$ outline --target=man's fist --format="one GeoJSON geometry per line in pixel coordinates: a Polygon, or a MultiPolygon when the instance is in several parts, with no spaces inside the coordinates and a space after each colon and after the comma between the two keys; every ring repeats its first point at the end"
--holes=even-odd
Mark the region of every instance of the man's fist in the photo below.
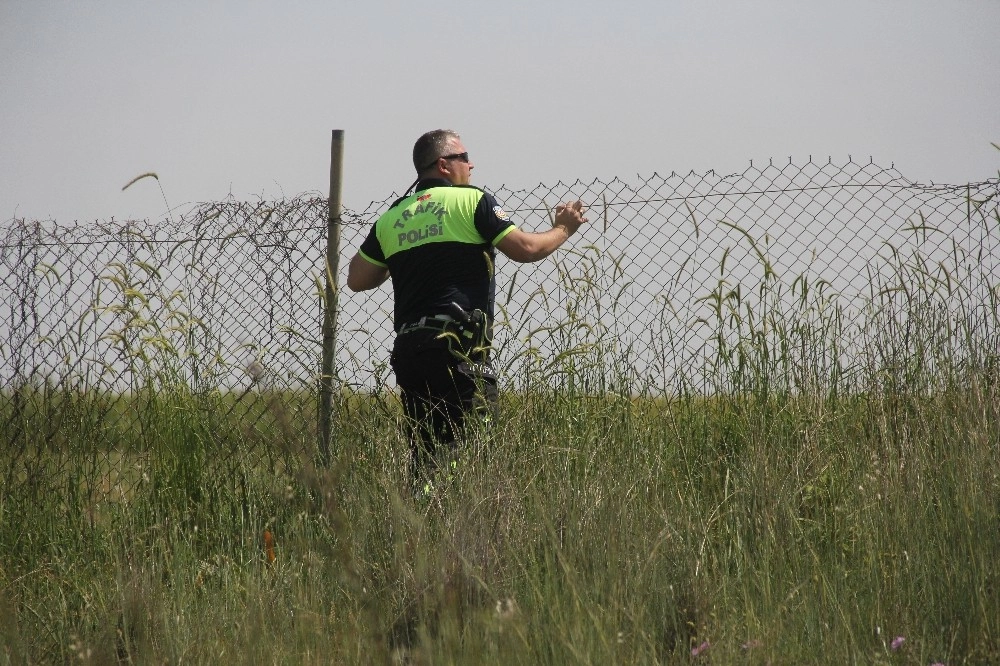
{"type": "Polygon", "coordinates": [[[579,199],[578,201],[562,203],[556,206],[553,224],[554,228],[563,227],[570,236],[577,231],[580,226],[588,221],[584,215],[586,208],[579,199]]]}

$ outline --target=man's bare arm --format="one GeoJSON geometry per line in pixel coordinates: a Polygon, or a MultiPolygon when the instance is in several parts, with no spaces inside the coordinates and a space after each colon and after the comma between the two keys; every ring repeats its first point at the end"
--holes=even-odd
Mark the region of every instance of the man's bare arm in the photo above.
{"type": "Polygon", "coordinates": [[[523,263],[538,261],[548,256],[557,249],[588,220],[583,215],[586,209],[579,200],[571,203],[557,205],[552,229],[542,232],[526,232],[516,229],[503,238],[496,246],[502,253],[512,260],[523,263]]]}
{"type": "Polygon", "coordinates": [[[359,254],[355,254],[350,263],[347,278],[347,287],[353,291],[358,292],[376,288],[383,284],[389,276],[388,269],[372,263],[359,254]]]}

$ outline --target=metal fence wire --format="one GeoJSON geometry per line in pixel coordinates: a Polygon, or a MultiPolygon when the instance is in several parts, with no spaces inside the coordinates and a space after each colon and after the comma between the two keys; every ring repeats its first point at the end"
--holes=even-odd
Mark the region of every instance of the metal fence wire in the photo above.
{"type": "MultiPolygon", "coordinates": [[[[872,162],[755,163],[738,174],[694,173],[494,190],[522,230],[547,228],[550,208],[562,200],[581,199],[589,206],[590,223],[561,250],[538,265],[497,261],[496,359],[507,391],[570,388],[591,393],[674,395],[740,391],[749,371],[785,391],[865,389],[874,368],[905,373],[930,326],[944,326],[948,358],[957,364],[978,362],[984,351],[1000,349],[1000,225],[997,178],[958,186],[918,184],[872,162]]],[[[214,396],[205,408],[256,420],[273,418],[264,403],[279,401],[293,417],[304,446],[315,444],[315,413],[321,350],[328,203],[320,194],[279,201],[226,201],[203,204],[165,220],[72,224],[14,219],[0,227],[0,382],[0,424],[8,445],[16,445],[28,428],[49,429],[54,438],[72,395],[100,396],[102,428],[110,435],[145,391],[180,385],[196,396],[214,396]]],[[[338,292],[335,381],[347,391],[383,390],[393,386],[387,362],[391,341],[392,296],[389,287],[361,294],[338,292]]],[[[342,212],[341,285],[349,259],[394,195],[363,210],[342,212]]],[[[920,364],[941,363],[943,356],[924,352],[920,364]]]]}

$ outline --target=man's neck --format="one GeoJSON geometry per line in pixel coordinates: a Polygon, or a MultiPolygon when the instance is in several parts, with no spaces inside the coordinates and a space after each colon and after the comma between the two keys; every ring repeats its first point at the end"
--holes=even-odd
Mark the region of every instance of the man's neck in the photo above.
{"type": "Polygon", "coordinates": [[[431,176],[427,177],[422,177],[419,179],[415,189],[418,191],[432,187],[449,186],[454,185],[448,180],[440,176],[431,176]]]}

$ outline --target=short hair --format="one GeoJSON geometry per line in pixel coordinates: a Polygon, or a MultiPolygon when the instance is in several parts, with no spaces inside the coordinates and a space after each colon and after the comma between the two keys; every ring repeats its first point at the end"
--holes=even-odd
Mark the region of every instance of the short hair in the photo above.
{"type": "Polygon", "coordinates": [[[436,163],[437,159],[445,155],[449,144],[453,140],[459,140],[460,136],[452,130],[442,129],[437,129],[425,133],[414,143],[412,159],[417,174],[421,175],[436,163]]]}

